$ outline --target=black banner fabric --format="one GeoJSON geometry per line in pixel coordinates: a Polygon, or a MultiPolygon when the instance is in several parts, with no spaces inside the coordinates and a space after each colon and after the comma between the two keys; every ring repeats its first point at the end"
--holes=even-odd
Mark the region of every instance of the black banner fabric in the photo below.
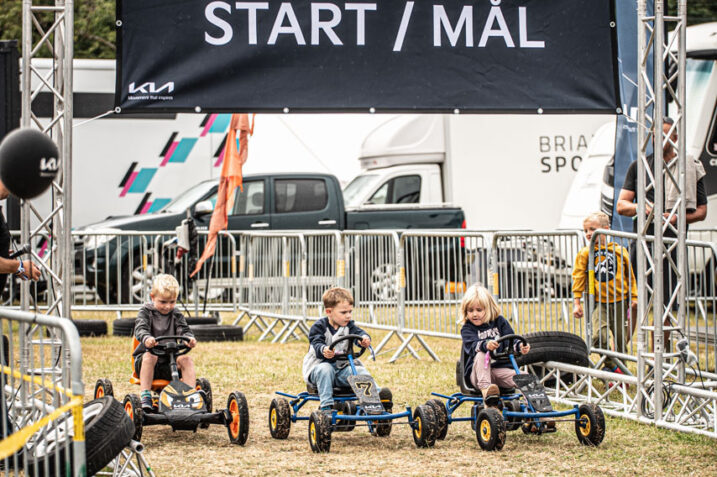
{"type": "Polygon", "coordinates": [[[364,3],[353,2],[188,0],[117,0],[118,61],[116,103],[125,111],[293,111],[460,112],[601,112],[615,114],[619,101],[616,84],[616,41],[612,0],[375,0],[364,3]]]}

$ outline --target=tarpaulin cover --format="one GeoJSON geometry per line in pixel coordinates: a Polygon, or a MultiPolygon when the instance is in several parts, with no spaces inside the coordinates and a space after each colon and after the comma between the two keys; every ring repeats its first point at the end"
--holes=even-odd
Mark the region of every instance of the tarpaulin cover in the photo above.
{"type": "Polygon", "coordinates": [[[616,69],[616,39],[613,0],[419,0],[413,1],[379,0],[364,2],[314,2],[306,0],[231,1],[217,0],[117,0],[118,39],[116,104],[124,111],[285,111],[356,111],[407,112],[602,112],[614,114],[619,104],[616,69]]]}

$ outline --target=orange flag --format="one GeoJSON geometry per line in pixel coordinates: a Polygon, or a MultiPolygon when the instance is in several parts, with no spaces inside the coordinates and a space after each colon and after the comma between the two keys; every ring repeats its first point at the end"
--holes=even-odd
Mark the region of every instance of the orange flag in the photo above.
{"type": "Polygon", "coordinates": [[[228,211],[233,209],[236,186],[243,192],[242,181],[242,167],[248,158],[248,136],[253,134],[254,124],[254,115],[250,125],[249,114],[233,114],[230,125],[225,145],[222,169],[219,184],[216,203],[210,222],[208,239],[203,252],[191,276],[195,275],[201,268],[204,262],[215,253],[218,231],[227,229],[228,221],[228,211]],[[239,131],[239,150],[237,150],[236,132],[239,131]]]}

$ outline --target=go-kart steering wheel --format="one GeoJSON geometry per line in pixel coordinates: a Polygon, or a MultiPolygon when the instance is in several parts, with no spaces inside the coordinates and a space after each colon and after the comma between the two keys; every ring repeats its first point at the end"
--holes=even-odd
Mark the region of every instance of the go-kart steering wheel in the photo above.
{"type": "Polygon", "coordinates": [[[186,344],[192,340],[185,336],[173,336],[169,335],[167,336],[162,336],[155,338],[156,342],[155,346],[151,348],[147,348],[147,351],[156,356],[160,357],[172,354],[176,357],[186,354],[192,349],[186,344]],[[167,343],[161,343],[161,341],[167,341],[167,343]],[[177,343],[177,340],[181,340],[182,342],[177,343]]]}
{"type": "Polygon", "coordinates": [[[367,348],[359,346],[361,348],[357,355],[354,352],[354,341],[357,340],[359,341],[363,339],[363,336],[358,335],[354,334],[349,334],[339,338],[332,343],[329,347],[330,350],[333,350],[336,345],[346,340],[350,340],[345,354],[338,354],[334,356],[338,359],[347,359],[350,355],[353,359],[357,359],[363,355],[367,348]]]}
{"type": "Polygon", "coordinates": [[[515,348],[516,344],[527,345],[528,343],[526,339],[519,335],[515,334],[509,334],[500,337],[496,340],[500,346],[501,342],[507,341],[504,351],[497,351],[497,349],[490,352],[493,359],[505,358],[515,353],[515,348]]]}

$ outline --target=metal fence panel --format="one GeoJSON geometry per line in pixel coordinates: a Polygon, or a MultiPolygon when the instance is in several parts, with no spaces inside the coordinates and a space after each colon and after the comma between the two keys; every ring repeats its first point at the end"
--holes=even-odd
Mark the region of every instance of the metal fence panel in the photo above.
{"type": "Polygon", "coordinates": [[[2,370],[0,381],[4,396],[0,403],[0,439],[4,439],[0,448],[0,466],[8,473],[19,475],[20,469],[25,469],[25,475],[84,475],[85,460],[82,369],[80,341],[77,331],[69,320],[0,308],[0,359],[2,370]],[[65,463],[69,469],[72,462],[71,474],[66,474],[65,463]]]}

